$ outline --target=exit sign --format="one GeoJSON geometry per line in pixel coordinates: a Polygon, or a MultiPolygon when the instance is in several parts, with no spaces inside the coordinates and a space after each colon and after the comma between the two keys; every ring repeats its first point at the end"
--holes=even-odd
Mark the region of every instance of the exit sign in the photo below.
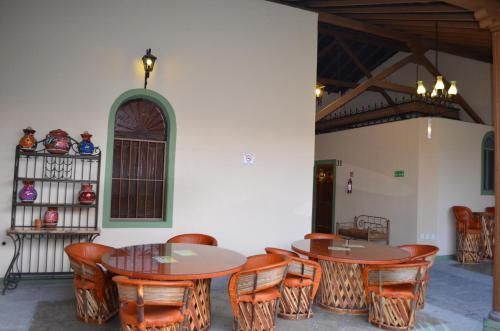
{"type": "Polygon", "coordinates": [[[395,170],[394,173],[394,177],[405,177],[405,173],[404,170],[395,170]]]}

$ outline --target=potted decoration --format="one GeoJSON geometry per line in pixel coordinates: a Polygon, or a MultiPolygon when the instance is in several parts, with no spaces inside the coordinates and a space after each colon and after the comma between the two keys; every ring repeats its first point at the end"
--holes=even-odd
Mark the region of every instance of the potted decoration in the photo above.
{"type": "Polygon", "coordinates": [[[49,132],[46,137],[44,144],[47,151],[52,154],[65,154],[69,152],[70,146],[70,139],[66,131],[58,129],[57,130],[53,130],[49,132]]]}
{"type": "Polygon", "coordinates": [[[85,132],[81,134],[82,140],[79,144],[79,150],[80,154],[85,155],[92,155],[94,151],[94,146],[90,139],[93,136],[87,131],[85,131],[85,132]]]}
{"type": "Polygon", "coordinates": [[[20,140],[19,142],[19,146],[24,150],[33,150],[36,148],[37,142],[35,136],[34,138],[34,133],[37,132],[30,127],[26,127],[28,128],[23,129],[24,134],[20,140]]]}
{"type": "Polygon", "coordinates": [[[90,184],[81,184],[81,189],[79,193],[79,200],[80,204],[82,204],[89,205],[94,203],[96,199],[96,194],[93,190],[93,186],[90,184]]]}
{"type": "Polygon", "coordinates": [[[46,212],[44,214],[44,218],[43,223],[44,227],[51,228],[53,228],[57,226],[58,220],[58,212],[56,207],[48,207],[46,212]]]}
{"type": "Polygon", "coordinates": [[[24,186],[20,190],[18,195],[20,200],[25,203],[32,203],[36,200],[37,196],[37,192],[34,186],[34,181],[30,180],[24,180],[22,181],[24,186]]]}

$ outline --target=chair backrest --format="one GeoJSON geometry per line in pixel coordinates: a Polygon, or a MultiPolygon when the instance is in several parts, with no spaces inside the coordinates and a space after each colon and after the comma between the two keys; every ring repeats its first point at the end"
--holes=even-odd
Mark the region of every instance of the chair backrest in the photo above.
{"type": "Polygon", "coordinates": [[[270,247],[266,247],[265,250],[267,254],[277,254],[284,255],[290,257],[296,257],[298,258],[300,256],[296,253],[288,250],[283,249],[270,247]]]}
{"type": "Polygon", "coordinates": [[[262,254],[253,256],[247,258],[247,261],[242,270],[232,275],[228,285],[228,291],[235,316],[238,316],[237,303],[238,305],[238,296],[246,294],[254,294],[260,291],[280,285],[281,285],[286,275],[287,269],[290,262],[290,258],[284,255],[274,254],[262,254]]]}
{"type": "Polygon", "coordinates": [[[495,207],[487,207],[486,206],[485,211],[489,213],[493,213],[494,215],[495,211],[495,207]]]}
{"type": "Polygon", "coordinates": [[[473,215],[471,210],[467,207],[463,206],[453,206],[452,208],[457,224],[457,230],[461,232],[463,232],[467,230],[469,226],[469,223],[472,222],[473,215]]]}
{"type": "Polygon", "coordinates": [[[397,246],[411,254],[411,260],[424,260],[430,263],[428,267],[429,269],[434,264],[435,258],[439,250],[439,248],[435,246],[431,245],[412,244],[410,245],[403,245],[397,246]]]}
{"type": "Polygon", "coordinates": [[[344,240],[343,237],[340,236],[335,234],[327,233],[309,233],[304,236],[304,239],[323,239],[340,240],[344,240]]]}
{"type": "Polygon", "coordinates": [[[204,245],[217,246],[218,244],[217,240],[213,237],[205,234],[189,233],[191,234],[183,234],[175,236],[171,238],[166,242],[169,243],[180,243],[199,244],[204,245]]]}
{"type": "Polygon", "coordinates": [[[149,280],[133,279],[123,276],[114,276],[113,281],[117,284],[120,302],[124,302],[147,305],[183,306],[189,298],[189,295],[194,286],[191,281],[153,281],[149,280]]]}
{"type": "Polygon", "coordinates": [[[377,285],[411,283],[415,284],[421,281],[430,263],[426,261],[412,261],[407,263],[384,265],[368,265],[363,268],[363,279],[366,289],[370,286],[377,285]]]}
{"type": "Polygon", "coordinates": [[[190,281],[156,281],[133,279],[123,276],[116,276],[112,279],[117,285],[120,302],[132,303],[136,306],[137,320],[141,324],[145,321],[144,308],[145,305],[152,305],[173,306],[178,307],[183,315],[185,315],[186,310],[189,305],[192,291],[194,287],[193,283],[190,281]]]}
{"type": "Polygon", "coordinates": [[[101,256],[108,252],[112,252],[114,248],[107,246],[94,243],[77,243],[66,246],[64,249],[69,259],[71,267],[76,275],[85,279],[93,281],[104,281],[104,275],[101,268],[96,264],[101,262],[101,256]]]}

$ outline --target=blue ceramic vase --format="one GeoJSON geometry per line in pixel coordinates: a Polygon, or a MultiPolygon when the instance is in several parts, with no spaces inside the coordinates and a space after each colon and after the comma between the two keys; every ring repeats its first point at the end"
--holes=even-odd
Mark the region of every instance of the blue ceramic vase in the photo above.
{"type": "Polygon", "coordinates": [[[86,131],[85,132],[81,134],[82,140],[79,144],[79,148],[80,154],[85,155],[92,155],[95,149],[93,143],[89,140],[92,136],[91,134],[86,131]]]}

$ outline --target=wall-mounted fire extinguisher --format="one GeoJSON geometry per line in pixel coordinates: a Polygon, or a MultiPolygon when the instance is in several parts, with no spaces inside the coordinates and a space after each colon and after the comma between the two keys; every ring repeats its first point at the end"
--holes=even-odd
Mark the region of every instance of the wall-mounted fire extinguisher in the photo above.
{"type": "Polygon", "coordinates": [[[347,194],[351,194],[352,192],[352,180],[353,179],[349,178],[347,184],[347,194]]]}

